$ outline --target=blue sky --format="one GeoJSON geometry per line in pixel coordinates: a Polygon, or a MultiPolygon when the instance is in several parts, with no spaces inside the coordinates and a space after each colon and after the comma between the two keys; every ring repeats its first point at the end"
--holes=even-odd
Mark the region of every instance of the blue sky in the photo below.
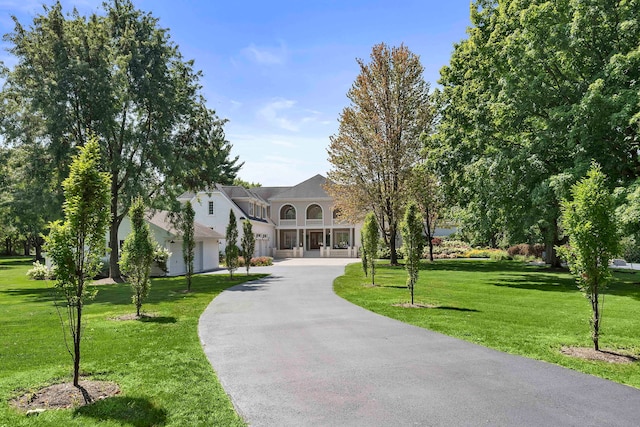
{"type": "MultiPolygon", "coordinates": [[[[233,151],[245,164],[239,174],[241,178],[268,186],[293,185],[318,173],[325,175],[330,168],[326,152],[330,136],[337,132],[339,114],[349,102],[345,95],[359,72],[356,58],[368,59],[372,46],[382,41],[394,47],[402,43],[419,56],[425,69],[425,79],[435,86],[442,66],[447,64],[455,42],[462,40],[469,25],[469,0],[397,0],[393,1],[335,0],[207,1],[134,0],[135,6],[160,18],[160,25],[170,29],[171,39],[178,44],[184,57],[195,60],[195,68],[204,71],[203,90],[209,106],[221,117],[230,120],[225,126],[226,137],[233,144],[233,151]]],[[[9,15],[16,15],[23,25],[31,22],[34,15],[42,11],[42,1],[0,0],[0,29],[3,34],[14,30],[9,15]]],[[[101,0],[65,0],[61,2],[67,11],[76,6],[82,14],[100,10],[101,0]]],[[[13,61],[3,51],[0,57],[9,66],[13,61]]]]}

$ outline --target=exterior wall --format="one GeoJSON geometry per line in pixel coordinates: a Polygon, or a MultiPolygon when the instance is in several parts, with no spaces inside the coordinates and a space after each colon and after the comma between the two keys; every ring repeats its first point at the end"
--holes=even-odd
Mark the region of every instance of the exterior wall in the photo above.
{"type": "MultiPolygon", "coordinates": [[[[245,215],[238,207],[224,195],[218,191],[214,191],[210,196],[205,193],[199,193],[199,200],[195,199],[192,202],[195,213],[195,221],[212,228],[220,234],[225,235],[229,219],[229,212],[232,208],[236,217],[238,228],[238,245],[243,234],[242,222],[239,218],[245,215]],[[209,201],[213,201],[214,205],[214,212],[211,216],[209,213],[209,201]]],[[[259,221],[251,220],[254,235],[256,235],[256,248],[254,256],[272,256],[272,248],[275,246],[275,229],[272,224],[259,221]]],[[[226,242],[223,238],[219,243],[219,250],[224,252],[226,246],[226,242]]],[[[248,210],[248,201],[245,206],[248,210]]]]}

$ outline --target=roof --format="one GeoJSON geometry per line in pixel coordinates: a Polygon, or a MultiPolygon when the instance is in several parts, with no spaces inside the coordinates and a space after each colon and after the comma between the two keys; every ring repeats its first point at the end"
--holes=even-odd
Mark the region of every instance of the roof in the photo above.
{"type": "Polygon", "coordinates": [[[308,199],[328,199],[330,197],[323,187],[327,180],[324,176],[318,174],[313,177],[306,180],[301,183],[287,189],[269,198],[271,200],[308,199]]]}
{"type": "Polygon", "coordinates": [[[266,201],[278,194],[288,190],[293,187],[252,187],[250,191],[261,198],[266,201]]]}
{"type": "MultiPolygon", "coordinates": [[[[175,236],[180,236],[181,234],[175,227],[171,220],[169,211],[158,210],[148,218],[148,222],[175,236]]],[[[224,239],[224,236],[210,228],[198,222],[194,222],[194,238],[207,238],[224,239]]]]}

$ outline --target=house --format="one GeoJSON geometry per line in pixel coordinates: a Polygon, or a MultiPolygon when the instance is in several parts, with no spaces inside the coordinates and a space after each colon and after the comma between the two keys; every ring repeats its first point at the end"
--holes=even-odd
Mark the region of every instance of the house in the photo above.
{"type": "MultiPolygon", "coordinates": [[[[159,245],[169,250],[171,255],[167,261],[167,275],[172,276],[182,275],[186,273],[186,267],[183,259],[182,242],[181,234],[170,221],[169,212],[165,211],[156,211],[147,217],[151,234],[159,245]]],[[[194,238],[195,242],[194,257],[194,272],[198,273],[219,268],[219,262],[220,240],[225,237],[199,222],[194,222],[194,238]]],[[[121,248],[131,229],[131,224],[128,216],[124,216],[118,231],[118,237],[121,248]]],[[[152,270],[152,275],[160,275],[164,273],[155,265],[152,270]]]]}
{"type": "MultiPolygon", "coordinates": [[[[360,232],[361,224],[350,224],[338,220],[333,204],[333,200],[324,189],[326,178],[321,175],[317,175],[292,187],[256,187],[249,189],[237,186],[217,186],[213,189],[196,193],[185,193],[178,199],[182,202],[191,201],[195,211],[195,220],[222,235],[226,234],[230,210],[233,210],[238,222],[238,234],[240,239],[242,235],[242,221],[250,219],[256,240],[255,256],[272,256],[276,258],[293,257],[357,257],[360,244],[360,232]]],[[[227,243],[220,240],[220,246],[223,251],[227,243]]]]}

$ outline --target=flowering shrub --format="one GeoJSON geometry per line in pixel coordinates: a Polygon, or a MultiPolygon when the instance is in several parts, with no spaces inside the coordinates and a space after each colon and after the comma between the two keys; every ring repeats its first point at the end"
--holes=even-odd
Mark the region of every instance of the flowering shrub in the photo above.
{"type": "MultiPolygon", "coordinates": [[[[251,258],[250,265],[251,266],[269,266],[273,265],[273,258],[271,257],[266,256],[263,256],[259,257],[255,257],[251,258]]],[[[244,257],[239,256],[238,259],[239,267],[244,267],[245,265],[245,261],[244,257]]]]}
{"type": "Polygon", "coordinates": [[[541,258],[544,250],[544,245],[538,244],[532,245],[523,243],[509,247],[507,250],[508,255],[512,257],[516,255],[522,255],[526,257],[532,257],[541,258]]]}
{"type": "Polygon", "coordinates": [[[168,258],[172,255],[167,248],[157,245],[154,251],[153,259],[157,265],[165,274],[168,272],[167,264],[168,258]]]}
{"type": "Polygon", "coordinates": [[[52,274],[51,270],[45,265],[40,263],[41,262],[37,261],[33,263],[33,268],[27,271],[26,275],[31,279],[38,280],[43,280],[51,278],[52,274]]]}
{"type": "Polygon", "coordinates": [[[433,237],[431,240],[433,246],[441,246],[443,242],[443,239],[438,237],[433,237]]]}

